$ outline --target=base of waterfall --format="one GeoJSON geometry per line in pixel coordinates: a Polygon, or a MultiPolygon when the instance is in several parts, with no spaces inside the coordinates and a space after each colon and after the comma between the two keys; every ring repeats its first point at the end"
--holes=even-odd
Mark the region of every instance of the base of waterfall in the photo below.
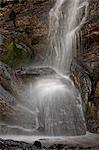
{"type": "Polygon", "coordinates": [[[0,136],[0,149],[3,150],[21,150],[25,149],[30,150],[28,149],[35,150],[41,149],[44,150],[53,150],[51,149],[58,150],[70,150],[98,150],[99,148],[99,135],[90,133],[86,133],[88,134],[81,136],[77,136],[57,137],[53,137],[45,136],[47,137],[39,136],[22,136],[10,135],[0,136]]]}
{"type": "MultiPolygon", "coordinates": [[[[70,136],[85,135],[86,133],[86,128],[85,121],[82,108],[82,104],[80,95],[78,91],[75,87],[69,76],[64,76],[57,72],[53,69],[48,67],[41,67],[29,69],[29,67],[27,73],[28,75],[32,74],[32,79],[25,87],[23,92],[21,92],[22,97],[20,97],[21,103],[19,100],[17,103],[13,108],[15,107],[16,113],[11,113],[12,117],[8,116],[0,123],[0,134],[9,135],[13,134],[16,135],[26,135],[47,136],[70,136]]],[[[26,75],[26,71],[22,70],[22,73],[26,75]]]]}
{"type": "Polygon", "coordinates": [[[75,87],[73,83],[68,76],[63,76],[59,74],[56,74],[52,75],[48,75],[41,77],[37,78],[33,83],[30,83],[30,85],[29,92],[25,92],[30,94],[29,95],[28,99],[29,98],[32,106],[30,106],[33,111],[34,109],[35,117],[35,127],[41,135],[50,136],[69,136],[82,135],[86,134],[86,129],[84,117],[83,113],[81,100],[80,95],[78,91],[75,87]]]}

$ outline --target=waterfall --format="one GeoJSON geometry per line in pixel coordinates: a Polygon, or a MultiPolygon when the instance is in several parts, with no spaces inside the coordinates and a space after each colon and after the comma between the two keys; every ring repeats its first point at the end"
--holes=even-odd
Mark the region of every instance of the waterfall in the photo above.
{"type": "Polygon", "coordinates": [[[85,21],[87,13],[87,9],[88,5],[87,1],[81,0],[57,0],[54,7],[53,7],[49,13],[49,31],[50,47],[48,53],[47,51],[48,56],[46,61],[48,66],[56,70],[56,74],[43,76],[36,80],[31,89],[34,97],[34,101],[36,102],[37,118],[36,116],[37,124],[38,128],[43,130],[45,135],[61,136],[68,135],[82,135],[86,133],[86,129],[84,117],[82,109],[82,105],[80,95],[78,91],[71,80],[67,75],[70,71],[70,67],[72,59],[76,54],[76,49],[77,41],[76,34],[78,37],[78,31],[85,21]],[[82,10],[84,13],[84,15],[82,15],[82,10]]]}
{"type": "Polygon", "coordinates": [[[47,52],[46,65],[42,67],[41,66],[40,72],[43,72],[43,74],[42,74],[38,77],[30,84],[30,88],[28,88],[27,93],[25,90],[26,95],[28,92],[28,98],[31,102],[28,102],[27,106],[30,105],[30,109],[34,111],[35,113],[35,129],[41,134],[49,136],[59,136],[82,135],[86,134],[86,127],[83,113],[82,108],[82,104],[80,95],[78,91],[69,77],[68,74],[70,71],[70,67],[73,56],[77,55],[76,54],[77,37],[79,41],[79,30],[85,21],[87,13],[87,10],[88,4],[86,0],[57,0],[54,6],[49,13],[49,34],[48,36],[50,41],[49,48],[47,52]],[[49,67],[49,72],[44,74],[45,73],[43,71],[48,70],[45,66],[49,67]],[[54,69],[54,73],[49,73],[53,71],[54,69]]]}
{"type": "Polygon", "coordinates": [[[72,59],[72,57],[76,55],[76,44],[77,46],[76,34],[85,21],[87,13],[87,9],[88,5],[87,1],[81,0],[57,0],[54,7],[51,10],[49,14],[49,29],[50,47],[50,56],[48,56],[50,61],[49,64],[51,66],[56,69],[63,74],[65,74],[69,72],[72,59]],[[85,15],[80,20],[81,16],[81,9],[85,8],[85,15]]]}
{"type": "MultiPolygon", "coordinates": [[[[69,136],[82,135],[86,134],[86,128],[85,121],[82,108],[82,104],[80,95],[78,91],[69,77],[68,74],[70,71],[70,67],[72,59],[76,54],[76,45],[79,40],[79,30],[85,21],[86,20],[87,10],[88,4],[86,0],[57,0],[54,6],[51,10],[49,14],[49,38],[50,42],[48,52],[47,50],[46,66],[42,66],[34,68],[34,73],[38,69],[37,77],[33,78],[33,82],[29,83],[28,84],[22,93],[21,106],[17,105],[17,110],[22,110],[23,113],[20,111],[21,116],[25,116],[26,122],[23,120],[21,124],[24,128],[21,128],[17,125],[12,124],[8,127],[14,129],[19,128],[19,132],[21,130],[28,131],[27,127],[27,121],[29,126],[33,132],[33,135],[59,136],[69,136]],[[31,122],[28,122],[29,118],[31,122]],[[78,41],[77,40],[78,37],[78,41]]],[[[80,43],[77,44],[80,45],[80,43]]]]}
{"type": "Polygon", "coordinates": [[[35,103],[37,115],[36,119],[37,123],[36,128],[39,130],[41,130],[43,135],[52,136],[69,136],[82,135],[86,134],[86,129],[85,122],[82,109],[81,100],[79,93],[71,81],[68,77],[65,77],[65,78],[61,76],[56,74],[57,75],[44,77],[38,79],[35,83],[31,89],[32,93],[32,98],[34,98],[31,104],[35,105],[34,104],[35,101],[35,103]]]}

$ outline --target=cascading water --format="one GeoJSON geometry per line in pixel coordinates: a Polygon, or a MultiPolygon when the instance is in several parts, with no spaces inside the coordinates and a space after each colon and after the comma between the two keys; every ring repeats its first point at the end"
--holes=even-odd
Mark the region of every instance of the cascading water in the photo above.
{"type": "Polygon", "coordinates": [[[81,26],[85,21],[85,20],[87,13],[87,9],[88,3],[82,0],[57,0],[55,5],[51,10],[49,14],[50,15],[49,22],[49,34],[51,46],[50,49],[50,65],[56,69],[63,74],[65,74],[70,71],[70,66],[72,59],[72,55],[75,54],[76,50],[76,44],[77,46],[76,39],[76,34],[78,30],[79,30],[81,26]],[[85,7],[85,14],[82,20],[80,19],[81,17],[80,15],[82,6],[83,7],[85,7]]]}
{"type": "Polygon", "coordinates": [[[84,119],[82,111],[81,101],[80,96],[77,90],[74,86],[70,79],[67,77],[63,77],[59,75],[55,74],[57,75],[39,78],[39,80],[37,80],[33,86],[32,91],[32,96],[33,94],[35,98],[32,100],[36,102],[35,103],[37,113],[37,123],[36,125],[37,129],[41,129],[42,130],[44,135],[55,136],[59,136],[76,135],[80,135],[85,134],[86,130],[84,119]]]}
{"type": "MultiPolygon", "coordinates": [[[[27,85],[25,92],[21,94],[23,94],[23,102],[24,100],[23,106],[19,107],[19,104],[17,109],[24,110],[28,116],[30,116],[30,122],[29,126],[33,132],[33,135],[59,136],[76,135],[84,135],[86,132],[85,120],[84,119],[80,95],[78,91],[69,77],[68,74],[70,71],[70,67],[73,55],[75,55],[77,42],[76,38],[77,32],[84,23],[86,18],[87,10],[88,3],[84,0],[57,0],[54,7],[51,10],[49,14],[49,35],[50,43],[49,48],[47,52],[48,56],[44,63],[45,67],[37,67],[40,73],[39,77],[35,77],[35,78],[31,84],[27,85]],[[43,72],[47,71],[47,73],[43,72]],[[46,65],[45,64],[46,61],[46,65]]],[[[19,125],[23,123],[23,127],[22,130],[28,127],[23,121],[19,125]]],[[[14,122],[9,125],[9,128],[13,126],[14,122]]],[[[15,128],[19,128],[16,125],[15,128]]],[[[26,129],[26,133],[28,130],[26,129]]]]}
{"type": "Polygon", "coordinates": [[[88,3],[84,1],[76,0],[57,0],[54,7],[52,8],[50,12],[49,25],[49,32],[50,42],[49,55],[46,62],[47,62],[47,66],[51,67],[57,71],[54,75],[48,75],[44,76],[44,75],[37,79],[32,85],[30,89],[31,92],[30,97],[32,97],[32,101],[34,106],[35,106],[36,116],[36,128],[43,131],[43,134],[48,135],[54,136],[73,135],[82,135],[86,133],[86,129],[82,108],[81,101],[79,93],[70,79],[66,74],[70,71],[70,66],[72,59],[72,55],[76,48],[76,33],[84,22],[86,17],[88,3]],[[81,20],[81,16],[78,14],[81,14],[81,10],[84,6],[85,12],[85,13],[81,20]]]}

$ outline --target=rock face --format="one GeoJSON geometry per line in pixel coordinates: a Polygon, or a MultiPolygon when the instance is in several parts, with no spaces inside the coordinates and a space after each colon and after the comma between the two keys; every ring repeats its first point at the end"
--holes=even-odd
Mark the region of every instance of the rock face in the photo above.
{"type": "MultiPolygon", "coordinates": [[[[4,36],[4,41],[2,44],[2,45],[3,50],[9,42],[10,44],[12,41],[19,47],[24,49],[28,52],[30,56],[30,60],[29,61],[31,60],[35,62],[36,61],[37,63],[37,61],[41,63],[44,58],[42,57],[46,54],[45,53],[47,47],[48,23],[48,17],[49,11],[53,4],[53,0],[27,0],[23,2],[25,3],[19,3],[12,5],[14,4],[10,2],[9,4],[2,8],[0,8],[0,34],[4,36]]],[[[1,60],[5,61],[4,59],[1,60]]]]}
{"type": "MultiPolygon", "coordinates": [[[[18,110],[20,110],[19,106],[17,102],[19,102],[19,96],[18,98],[19,91],[16,90],[15,86],[21,85],[17,88],[24,90],[21,79],[17,78],[16,73],[22,73],[22,77],[25,74],[21,67],[21,72],[16,71],[12,71],[11,67],[15,69],[23,65],[37,62],[41,65],[43,61],[45,56],[48,43],[47,34],[48,36],[48,17],[49,11],[54,4],[55,0],[25,0],[21,3],[14,3],[11,1],[5,4],[4,7],[0,8],[0,60],[8,65],[1,63],[0,66],[0,121],[5,118],[6,122],[11,118],[13,119],[11,126],[17,123],[18,127],[19,126],[24,123],[26,129],[27,125],[28,119],[33,120],[33,114],[31,115],[29,111],[29,117],[23,113],[18,110]],[[18,122],[19,116],[23,116],[23,120],[18,122]],[[15,118],[13,117],[16,113],[19,114],[15,118]],[[28,118],[26,122],[24,121],[28,118]]],[[[88,129],[89,131],[99,133],[99,0],[89,0],[89,5],[88,16],[84,25],[81,29],[79,33],[80,37],[80,47],[77,47],[77,58],[74,59],[71,69],[72,73],[72,77],[77,87],[80,91],[82,97],[84,110],[88,129]]],[[[38,74],[37,70],[34,69],[32,74],[38,74]]],[[[26,70],[26,74],[30,74],[32,73],[26,70]]],[[[5,129],[5,125],[3,125],[4,130],[2,131],[3,133],[5,129]]],[[[30,126],[32,126],[32,120],[30,126]]],[[[49,71],[48,69],[45,71],[49,71]]],[[[19,131],[20,133],[20,128],[19,131]]]]}
{"type": "Polygon", "coordinates": [[[23,149],[27,150],[25,149],[30,150],[31,149],[32,150],[36,150],[38,149],[34,146],[32,145],[34,144],[30,144],[23,142],[19,142],[15,141],[17,142],[11,140],[7,140],[5,141],[1,139],[0,142],[0,149],[3,150],[3,149],[8,150],[9,148],[9,150],[13,149],[14,150],[20,150],[18,149],[23,150],[23,149]]]}
{"type": "Polygon", "coordinates": [[[75,81],[75,83],[79,89],[82,97],[85,115],[88,127],[88,128],[91,132],[95,132],[99,133],[99,39],[99,1],[97,0],[89,0],[88,16],[84,25],[81,29],[79,33],[80,34],[81,42],[80,46],[78,49],[77,58],[74,59],[72,67],[73,76],[75,81]]]}
{"type": "MultiPolygon", "coordinates": [[[[37,62],[41,64],[44,58],[45,53],[47,46],[48,40],[47,42],[48,26],[48,17],[49,11],[53,4],[53,0],[26,0],[21,3],[20,3],[13,1],[5,1],[4,4],[0,10],[0,65],[0,133],[3,134],[33,134],[31,130],[28,129],[32,129],[35,127],[34,118],[34,114],[35,115],[32,111],[27,108],[23,106],[19,97],[22,90],[20,89],[24,89],[23,82],[17,75],[15,69],[26,64],[33,63],[37,62]]],[[[47,73],[51,70],[47,69],[46,71],[47,73]]],[[[34,70],[35,74],[37,72],[35,68],[34,70]]],[[[21,71],[23,71],[22,69],[21,67],[21,71]]],[[[42,69],[41,72],[42,74],[42,69]]]]}
{"type": "Polygon", "coordinates": [[[15,74],[11,69],[11,68],[4,64],[5,63],[0,63],[0,134],[32,134],[32,131],[28,129],[33,128],[34,125],[35,127],[35,124],[33,124],[35,118],[33,113],[24,107],[23,106],[19,98],[19,91],[22,92],[21,89],[21,88],[23,89],[25,88],[21,86],[22,84],[17,78],[15,74]]]}

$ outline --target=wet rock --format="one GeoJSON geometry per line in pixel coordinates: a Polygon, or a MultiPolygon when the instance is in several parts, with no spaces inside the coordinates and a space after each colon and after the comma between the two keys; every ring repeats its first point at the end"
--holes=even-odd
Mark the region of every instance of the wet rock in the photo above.
{"type": "Polygon", "coordinates": [[[71,145],[65,144],[66,145],[62,144],[55,144],[50,147],[48,148],[51,150],[65,150],[63,149],[70,150],[92,150],[92,148],[90,147],[82,146],[78,145],[74,145],[70,144],[71,145]]]}
{"type": "Polygon", "coordinates": [[[85,114],[86,121],[87,123],[88,129],[92,132],[98,133],[98,131],[93,131],[94,125],[90,125],[89,120],[90,120],[96,124],[99,125],[99,101],[99,85],[98,87],[99,81],[99,51],[98,53],[99,45],[99,16],[99,1],[97,0],[89,0],[88,15],[86,21],[86,22],[82,27],[79,33],[81,41],[80,46],[78,49],[77,56],[73,61],[71,69],[73,73],[73,75],[72,76],[75,83],[75,84],[79,90],[80,91],[83,103],[83,107],[85,114]]]}
{"type": "Polygon", "coordinates": [[[45,150],[93,150],[93,148],[86,146],[82,146],[74,144],[75,145],[69,144],[64,144],[66,145],[62,144],[55,144],[51,146],[48,148],[44,146],[45,147],[41,147],[41,143],[39,141],[35,141],[36,145],[32,144],[30,144],[25,142],[19,141],[21,142],[10,140],[6,140],[0,139],[0,149],[3,150],[13,150],[11,149],[16,150],[20,150],[18,149],[25,150],[39,150],[39,149],[43,150],[47,149],[45,150]],[[40,144],[39,147],[37,145],[40,144]]]}
{"type": "MultiPolygon", "coordinates": [[[[3,41],[1,37],[0,42],[0,49],[1,47],[0,59],[2,62],[0,64],[0,107],[0,122],[3,122],[1,126],[0,127],[0,133],[7,133],[22,134],[27,133],[32,134],[32,129],[36,128],[35,127],[35,113],[30,111],[31,112],[28,111],[27,106],[21,107],[23,106],[23,102],[21,101],[19,97],[21,93],[24,88],[22,81],[19,77],[16,72],[12,71],[11,67],[19,67],[18,64],[22,58],[21,56],[23,55],[24,60],[27,60],[29,54],[29,60],[30,62],[32,58],[32,61],[37,60],[42,61],[47,47],[47,42],[46,38],[48,33],[48,19],[49,11],[53,4],[53,1],[47,0],[49,1],[43,0],[28,0],[23,3],[16,3],[11,1],[7,2],[3,5],[3,8],[0,8],[0,37],[4,36],[3,41]],[[23,51],[27,53],[28,53],[28,55],[24,55],[23,53],[19,53],[23,51]],[[10,65],[10,68],[7,64],[6,66],[3,62],[4,62],[10,65]],[[13,23],[14,21],[14,25],[13,27],[13,23]]],[[[22,76],[25,74],[31,75],[31,74],[35,75],[46,74],[54,72],[50,68],[50,70],[46,68],[47,69],[39,69],[38,73],[37,69],[31,70],[26,69],[23,71],[24,70],[19,71],[22,76]]],[[[25,62],[23,62],[24,66],[25,62]]]]}
{"type": "Polygon", "coordinates": [[[52,75],[56,74],[55,70],[51,69],[53,68],[47,67],[36,67],[33,66],[29,67],[23,67],[17,70],[16,71],[16,75],[22,77],[23,78],[25,76],[35,76],[33,77],[41,76],[45,76],[43,75],[47,76],[45,75],[50,75],[54,74],[52,75]]]}
{"type": "Polygon", "coordinates": [[[42,145],[40,141],[35,141],[33,145],[37,147],[35,148],[41,149],[42,147],[42,145]]]}
{"type": "Polygon", "coordinates": [[[12,71],[11,73],[11,68],[7,65],[1,62],[0,63],[0,75],[7,80],[11,80],[11,75],[12,71]]]}
{"type": "Polygon", "coordinates": [[[35,114],[30,111],[22,104],[21,104],[19,96],[22,91],[21,92],[20,85],[22,89],[22,86],[19,81],[18,79],[15,75],[15,74],[9,66],[3,63],[0,63],[0,134],[32,134],[32,131],[35,126],[35,114]]]}
{"type": "Polygon", "coordinates": [[[31,144],[30,144],[23,142],[19,142],[11,140],[5,140],[5,141],[1,139],[0,140],[0,149],[3,150],[13,150],[11,149],[16,150],[36,150],[36,148],[31,144]]]}
{"type": "Polygon", "coordinates": [[[50,147],[48,148],[51,149],[58,149],[56,150],[60,149],[60,150],[64,148],[65,146],[62,144],[55,144],[50,147]]]}

